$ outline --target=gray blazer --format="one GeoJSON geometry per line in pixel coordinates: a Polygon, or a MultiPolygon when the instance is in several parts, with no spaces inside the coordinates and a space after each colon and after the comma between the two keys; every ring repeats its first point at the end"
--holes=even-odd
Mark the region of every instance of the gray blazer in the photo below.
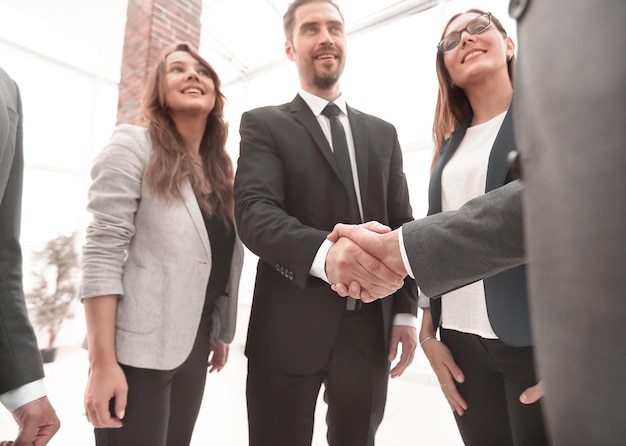
{"type": "Polygon", "coordinates": [[[536,342],[535,351],[538,367],[545,389],[544,408],[552,439],[556,445],[624,445],[626,436],[626,415],[622,406],[626,398],[624,375],[626,359],[626,144],[624,135],[626,94],[626,41],[622,35],[626,1],[510,0],[510,12],[517,20],[519,56],[515,77],[515,117],[517,141],[521,156],[524,187],[525,223],[531,315],[536,342]]]}
{"type": "Polygon", "coordinates": [[[22,120],[20,95],[16,83],[0,67],[0,322],[0,394],[17,388],[23,385],[43,378],[44,372],[35,334],[28,318],[24,297],[22,282],[22,255],[19,241],[20,233],[22,198],[22,186],[24,165],[22,139],[22,120]]]}
{"type": "MultiPolygon", "coordinates": [[[[119,295],[116,324],[116,352],[118,362],[136,367],[169,370],[181,364],[191,351],[199,324],[211,269],[211,247],[199,206],[189,182],[184,182],[180,188],[183,200],[166,201],[154,195],[142,179],[151,154],[151,145],[145,128],[122,124],[115,131],[109,143],[96,158],[91,174],[93,180],[87,207],[93,218],[87,229],[82,261],[81,299],[113,294],[119,295]]],[[[212,319],[212,335],[228,343],[232,341],[235,330],[238,290],[243,260],[243,245],[236,237],[228,288],[216,302],[212,319]]]]}

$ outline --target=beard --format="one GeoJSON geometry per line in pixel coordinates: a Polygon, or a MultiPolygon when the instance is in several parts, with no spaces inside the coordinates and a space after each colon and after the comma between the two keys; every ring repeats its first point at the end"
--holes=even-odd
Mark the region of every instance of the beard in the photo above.
{"type": "Polygon", "coordinates": [[[326,73],[325,74],[317,73],[314,74],[313,83],[317,88],[324,89],[329,89],[337,83],[339,79],[339,73],[326,73]]]}

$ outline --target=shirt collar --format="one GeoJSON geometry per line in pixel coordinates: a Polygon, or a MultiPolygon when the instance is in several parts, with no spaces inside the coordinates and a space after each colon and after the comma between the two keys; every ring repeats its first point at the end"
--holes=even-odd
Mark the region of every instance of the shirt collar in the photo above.
{"type": "MultiPolygon", "coordinates": [[[[325,99],[314,95],[303,90],[299,90],[299,94],[312,111],[315,116],[320,116],[323,110],[329,102],[325,99]]],[[[343,113],[347,115],[347,105],[342,95],[338,96],[334,101],[331,101],[336,104],[343,113]]]]}

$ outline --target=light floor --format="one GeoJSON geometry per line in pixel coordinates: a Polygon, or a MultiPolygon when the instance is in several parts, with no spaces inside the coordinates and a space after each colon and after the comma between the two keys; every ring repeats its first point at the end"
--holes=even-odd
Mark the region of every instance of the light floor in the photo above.
{"type": "MultiPolygon", "coordinates": [[[[459,446],[463,444],[458,433],[453,417],[426,359],[419,348],[415,360],[403,376],[393,379],[390,383],[385,417],[377,435],[376,446],[399,446],[416,445],[459,446]]],[[[222,372],[209,375],[204,399],[191,446],[247,446],[247,428],[245,398],[246,359],[243,351],[249,306],[242,304],[240,310],[240,321],[235,340],[232,345],[228,364],[222,372]]],[[[51,441],[49,446],[90,446],[94,444],[92,430],[83,415],[82,397],[87,373],[87,354],[79,347],[84,331],[79,306],[76,319],[66,322],[56,361],[45,366],[48,395],[61,420],[61,429],[51,441]]],[[[313,446],[325,446],[325,405],[320,398],[317,409],[313,446]]],[[[14,439],[17,429],[11,415],[0,405],[0,440],[14,439]]]]}

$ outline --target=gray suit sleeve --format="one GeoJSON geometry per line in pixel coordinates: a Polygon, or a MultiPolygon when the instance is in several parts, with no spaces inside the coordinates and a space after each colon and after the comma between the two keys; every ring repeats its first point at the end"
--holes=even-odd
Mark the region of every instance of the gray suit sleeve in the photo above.
{"type": "Polygon", "coordinates": [[[430,297],[436,297],[460,287],[521,264],[525,263],[522,204],[521,194],[523,187],[519,181],[515,181],[468,202],[457,211],[440,213],[403,225],[402,230],[406,252],[417,283],[423,293],[430,297]]]}

